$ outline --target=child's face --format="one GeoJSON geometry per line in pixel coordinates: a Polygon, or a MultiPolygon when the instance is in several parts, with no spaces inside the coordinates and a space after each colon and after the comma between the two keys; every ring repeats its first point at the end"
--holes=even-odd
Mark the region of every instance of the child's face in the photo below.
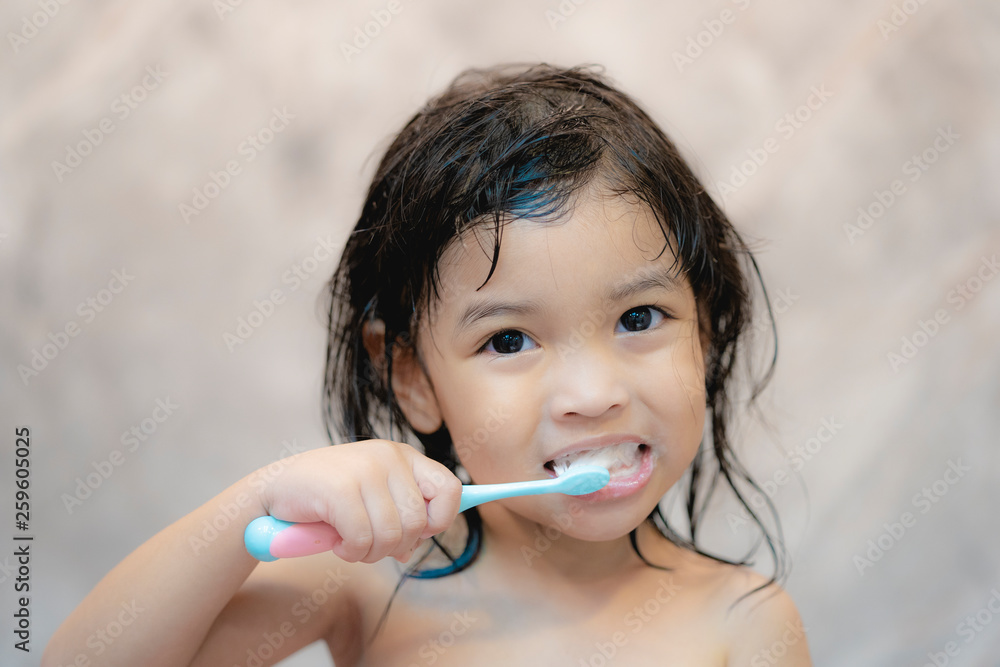
{"type": "Polygon", "coordinates": [[[597,198],[588,193],[581,197],[574,211],[557,223],[517,220],[504,227],[497,269],[480,291],[492,261],[492,234],[467,235],[447,248],[440,264],[442,291],[433,317],[425,317],[417,341],[431,387],[424,410],[445,420],[460,460],[476,484],[544,479],[553,475],[545,464],[568,449],[602,447],[625,441],[644,444],[612,450],[625,469],[612,472],[612,485],[592,496],[575,499],[557,494],[500,501],[508,510],[545,525],[577,503],[573,524],[563,532],[587,540],[614,539],[638,525],[690,464],[702,437],[705,414],[704,341],[699,334],[697,307],[688,281],[669,269],[674,259],[651,211],[617,197],[597,198]]]}

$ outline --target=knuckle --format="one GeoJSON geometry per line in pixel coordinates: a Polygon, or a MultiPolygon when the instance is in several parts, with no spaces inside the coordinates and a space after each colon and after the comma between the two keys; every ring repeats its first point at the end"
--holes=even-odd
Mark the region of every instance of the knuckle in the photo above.
{"type": "Polygon", "coordinates": [[[390,440],[379,440],[378,443],[381,453],[388,454],[397,455],[401,453],[400,444],[390,440]]]}
{"type": "Polygon", "coordinates": [[[446,477],[443,487],[444,492],[453,498],[457,498],[461,495],[462,487],[462,482],[454,475],[449,473],[446,477]]]}
{"type": "Polygon", "coordinates": [[[391,527],[380,530],[379,537],[381,542],[387,544],[396,544],[402,539],[403,533],[403,529],[401,525],[400,527],[391,527]]]}
{"type": "Polygon", "coordinates": [[[343,544],[347,549],[353,553],[359,552],[363,553],[370,549],[373,541],[373,537],[371,533],[362,533],[345,536],[343,536],[343,544]]]}
{"type": "Polygon", "coordinates": [[[427,526],[427,518],[426,513],[411,512],[401,517],[402,527],[404,533],[410,533],[422,531],[427,526]]]}
{"type": "Polygon", "coordinates": [[[376,473],[380,467],[379,458],[365,456],[360,458],[354,465],[356,474],[360,476],[370,476],[376,473]]]}
{"type": "Polygon", "coordinates": [[[401,508],[408,513],[416,512],[424,507],[424,498],[421,494],[414,490],[407,493],[403,502],[401,508]]]}

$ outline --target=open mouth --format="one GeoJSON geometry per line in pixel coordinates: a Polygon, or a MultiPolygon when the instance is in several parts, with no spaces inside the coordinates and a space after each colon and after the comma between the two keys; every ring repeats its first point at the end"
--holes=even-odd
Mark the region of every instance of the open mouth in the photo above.
{"type": "Polygon", "coordinates": [[[557,477],[561,476],[574,467],[581,465],[598,465],[608,469],[612,476],[612,480],[628,478],[639,472],[648,449],[648,445],[636,442],[628,442],[615,445],[574,452],[546,462],[544,466],[553,476],[557,477]]]}
{"type": "Polygon", "coordinates": [[[615,445],[574,452],[547,462],[544,467],[550,476],[558,478],[574,468],[586,464],[599,465],[609,470],[611,478],[607,485],[595,492],[574,497],[575,502],[597,503],[630,497],[642,491],[652,477],[655,466],[656,452],[647,444],[632,441],[615,445]]]}

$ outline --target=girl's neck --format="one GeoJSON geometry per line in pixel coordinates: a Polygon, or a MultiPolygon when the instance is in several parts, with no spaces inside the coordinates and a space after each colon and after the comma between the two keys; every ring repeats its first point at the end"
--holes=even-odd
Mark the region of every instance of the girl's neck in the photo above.
{"type": "MultiPolygon", "coordinates": [[[[609,541],[596,542],[580,540],[521,518],[497,505],[480,507],[483,523],[483,558],[519,577],[531,580],[537,578],[550,582],[561,580],[571,585],[611,583],[649,569],[633,548],[628,535],[609,541]]],[[[670,565],[666,561],[673,547],[645,520],[637,529],[637,544],[647,560],[658,565],[670,565]]]]}

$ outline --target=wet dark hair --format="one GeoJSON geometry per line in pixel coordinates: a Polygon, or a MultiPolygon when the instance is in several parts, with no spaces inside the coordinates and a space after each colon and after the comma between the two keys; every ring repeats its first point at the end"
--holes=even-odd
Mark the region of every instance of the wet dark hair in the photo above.
{"type": "MultiPolygon", "coordinates": [[[[323,402],[328,435],[338,432],[351,440],[418,437],[426,455],[456,472],[458,461],[446,426],[429,435],[410,430],[390,385],[394,347],[414,347],[420,322],[442,295],[438,263],[449,242],[474,227],[493,232],[491,277],[499,256],[503,222],[514,217],[548,219],[567,212],[584,186],[599,184],[603,191],[637,198],[651,209],[660,223],[667,246],[693,291],[703,333],[707,333],[706,406],[710,434],[690,466],[684,491],[688,536],[671,528],[659,506],[646,518],[672,543],[724,563],[744,564],[764,541],[773,559],[774,573],[757,591],[785,577],[787,561],[775,508],[734,454],[730,444],[731,386],[752,322],[751,271],[757,276],[773,335],[774,318],[752,253],[667,137],[632,99],[615,88],[593,67],[559,68],[541,63],[466,70],[411,118],[391,143],[376,170],[356,226],[348,239],[339,265],[328,286],[329,332],[323,402]],[[738,562],[704,552],[697,544],[699,522],[721,477],[761,531],[761,540],[738,562]],[[378,320],[384,322],[384,359],[370,359],[363,342],[363,326],[378,320]],[[774,522],[773,533],[746,500],[748,488],[764,499],[774,522]]],[[[434,578],[462,571],[474,562],[482,541],[482,523],[476,508],[465,511],[469,534],[462,554],[452,555],[439,540],[402,575],[396,591],[406,578],[434,578]],[[435,546],[451,561],[451,566],[435,570],[417,569],[435,546]]],[[[778,352],[775,338],[774,353],[764,372],[752,382],[750,404],[771,377],[778,352]]],[[[640,554],[634,528],[629,537],[636,554],[648,565],[659,568],[640,554]]]]}

